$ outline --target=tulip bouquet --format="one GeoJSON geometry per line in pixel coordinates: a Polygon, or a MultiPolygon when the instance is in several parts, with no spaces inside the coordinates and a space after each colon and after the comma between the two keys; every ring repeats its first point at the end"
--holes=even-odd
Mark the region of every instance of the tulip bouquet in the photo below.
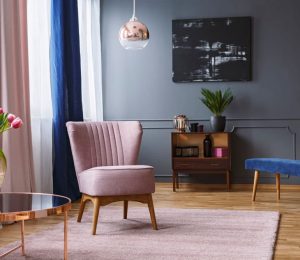
{"type": "MultiPolygon", "coordinates": [[[[8,113],[4,112],[3,108],[0,107],[0,134],[13,128],[14,129],[20,128],[21,127],[23,123],[21,119],[13,114],[8,113]]],[[[6,158],[4,153],[1,148],[0,151],[0,162],[1,166],[0,179],[0,187],[1,187],[6,169],[6,158]]]]}

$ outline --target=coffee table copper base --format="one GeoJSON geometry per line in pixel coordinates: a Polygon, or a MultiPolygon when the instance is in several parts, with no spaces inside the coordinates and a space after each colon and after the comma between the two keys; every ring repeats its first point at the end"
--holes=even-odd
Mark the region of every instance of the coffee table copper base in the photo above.
{"type": "Polygon", "coordinates": [[[23,257],[25,254],[25,250],[24,235],[24,229],[25,223],[24,225],[24,220],[23,220],[19,223],[21,223],[21,244],[20,244],[0,255],[0,258],[5,256],[14,251],[20,248],[22,248],[22,253],[23,257]]]}
{"type": "Polygon", "coordinates": [[[15,221],[20,222],[21,230],[21,243],[9,250],[1,254],[0,257],[1,258],[20,248],[23,256],[25,256],[25,241],[24,236],[25,224],[25,220],[35,219],[52,215],[64,213],[64,259],[67,260],[68,258],[68,240],[67,242],[68,234],[68,212],[71,207],[71,202],[69,198],[63,196],[50,194],[34,193],[0,193],[0,202],[2,202],[0,205],[0,223],[8,221],[15,221]],[[13,208],[18,208],[11,204],[11,208],[9,205],[2,205],[5,199],[14,201],[17,199],[24,203],[21,210],[17,211],[11,210],[13,208]],[[41,206],[37,208],[33,205],[32,201],[36,200],[40,199],[41,206]],[[52,205],[56,198],[56,205],[52,205]],[[30,201],[27,206],[26,207],[26,202],[30,201]]]}

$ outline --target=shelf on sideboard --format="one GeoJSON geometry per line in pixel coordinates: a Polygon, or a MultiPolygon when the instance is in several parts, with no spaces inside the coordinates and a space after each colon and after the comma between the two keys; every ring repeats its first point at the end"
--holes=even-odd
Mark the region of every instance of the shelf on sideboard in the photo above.
{"type": "Polygon", "coordinates": [[[179,156],[173,156],[174,159],[185,159],[200,160],[198,159],[204,160],[219,159],[227,160],[230,158],[226,157],[192,157],[184,156],[186,157],[182,156],[181,157],[179,156]]]}
{"type": "Polygon", "coordinates": [[[172,134],[202,134],[206,135],[215,134],[231,134],[231,132],[172,132],[172,134]]]}

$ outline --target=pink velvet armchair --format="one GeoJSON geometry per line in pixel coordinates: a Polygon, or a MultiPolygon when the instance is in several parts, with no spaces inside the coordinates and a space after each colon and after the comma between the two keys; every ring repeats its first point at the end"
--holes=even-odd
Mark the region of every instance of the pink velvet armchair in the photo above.
{"type": "Polygon", "coordinates": [[[67,126],[71,147],[79,188],[82,194],[81,202],[77,221],[80,222],[85,208],[85,204],[88,200],[92,201],[94,208],[92,234],[95,235],[97,227],[98,217],[100,207],[118,201],[124,201],[123,217],[126,219],[128,210],[128,201],[136,201],[148,204],[153,229],[157,230],[157,226],[152,197],[155,190],[153,167],[145,165],[136,165],[142,137],[142,129],[140,123],[135,121],[107,121],[105,122],[68,122],[67,126]]]}

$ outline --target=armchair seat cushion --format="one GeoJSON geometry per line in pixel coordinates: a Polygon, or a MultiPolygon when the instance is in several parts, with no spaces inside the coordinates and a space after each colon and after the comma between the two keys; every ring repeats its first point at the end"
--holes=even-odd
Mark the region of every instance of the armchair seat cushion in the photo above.
{"type": "Polygon", "coordinates": [[[145,165],[121,165],[119,166],[104,166],[91,168],[84,171],[78,174],[79,186],[81,192],[88,195],[93,196],[115,196],[122,195],[145,194],[154,193],[155,189],[154,171],[153,167],[145,165]]]}

